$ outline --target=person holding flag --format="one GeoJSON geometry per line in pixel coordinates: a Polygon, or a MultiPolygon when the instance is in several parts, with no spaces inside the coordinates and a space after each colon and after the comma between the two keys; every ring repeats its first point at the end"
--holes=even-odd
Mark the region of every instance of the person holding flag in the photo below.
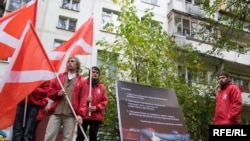
{"type": "Polygon", "coordinates": [[[15,141],[33,141],[34,135],[38,122],[42,120],[44,109],[48,103],[48,100],[47,93],[49,89],[50,81],[45,81],[41,86],[37,88],[28,96],[17,105],[16,115],[15,120],[13,126],[13,131],[12,140],[15,141]]]}
{"type": "MultiPolygon", "coordinates": [[[[101,82],[99,79],[100,73],[100,69],[97,67],[95,66],[94,65],[89,73],[89,76],[87,80],[85,81],[87,85],[87,90],[86,90],[89,95],[87,99],[87,104],[88,108],[85,112],[82,125],[84,132],[86,132],[89,125],[89,141],[97,141],[97,136],[99,128],[101,124],[104,119],[104,111],[107,106],[108,102],[107,94],[106,92],[106,88],[101,82]],[[90,90],[91,88],[91,92],[90,90]]],[[[79,127],[78,126],[76,141],[84,141],[85,138],[84,137],[79,127]]]]}
{"type": "Polygon", "coordinates": [[[80,69],[81,63],[77,57],[69,57],[66,65],[67,71],[58,75],[59,79],[52,80],[50,89],[48,93],[48,96],[53,102],[49,110],[51,114],[46,130],[45,137],[44,141],[55,141],[58,133],[61,127],[63,127],[63,141],[72,141],[75,125],[74,123],[76,120],[77,124],[82,124],[82,119],[86,110],[86,103],[87,97],[85,80],[80,74],[80,69]],[[72,106],[71,104],[72,101],[72,106]]]}

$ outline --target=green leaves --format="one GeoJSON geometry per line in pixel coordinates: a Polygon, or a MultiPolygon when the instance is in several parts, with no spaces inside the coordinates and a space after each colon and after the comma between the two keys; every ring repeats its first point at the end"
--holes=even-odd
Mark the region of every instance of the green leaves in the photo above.
{"type": "MultiPolygon", "coordinates": [[[[98,59],[101,60],[101,69],[106,71],[102,71],[101,79],[107,87],[108,91],[109,99],[108,107],[105,111],[105,120],[103,126],[107,131],[111,129],[118,132],[118,121],[115,85],[116,80],[120,80],[166,88],[173,88],[176,92],[188,130],[191,135],[192,140],[207,140],[207,135],[208,125],[212,119],[214,101],[208,97],[215,92],[211,89],[207,89],[200,91],[201,89],[187,83],[178,75],[178,64],[181,64],[185,68],[189,68],[193,76],[199,76],[201,71],[200,71],[204,66],[199,59],[198,52],[193,50],[191,45],[186,45],[184,50],[176,45],[172,38],[163,30],[161,22],[153,20],[154,16],[152,9],[145,9],[144,13],[140,18],[136,13],[136,7],[128,0],[124,0],[124,4],[119,13],[118,20],[121,24],[116,29],[117,33],[115,36],[115,40],[111,43],[105,40],[101,40],[97,42],[97,45],[102,47],[102,50],[98,54],[98,59]]],[[[206,84],[204,80],[201,84],[206,84]]]]}

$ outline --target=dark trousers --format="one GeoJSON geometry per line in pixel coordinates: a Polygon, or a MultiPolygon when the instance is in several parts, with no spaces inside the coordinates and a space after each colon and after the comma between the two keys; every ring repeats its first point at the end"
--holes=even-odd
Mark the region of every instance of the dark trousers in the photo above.
{"type": "Polygon", "coordinates": [[[15,141],[32,141],[33,139],[34,134],[36,129],[37,123],[36,117],[38,113],[39,109],[40,108],[36,106],[32,106],[28,105],[27,108],[27,110],[25,122],[25,126],[23,127],[24,118],[24,114],[25,104],[21,103],[23,104],[18,104],[16,114],[15,120],[13,126],[13,131],[12,140],[15,141]]]}
{"type": "MultiPolygon", "coordinates": [[[[101,122],[100,121],[92,120],[83,120],[83,122],[82,126],[85,133],[86,133],[88,127],[89,125],[89,141],[97,141],[97,136],[99,128],[101,124],[101,122]]],[[[79,125],[77,129],[77,134],[76,141],[84,141],[85,138],[80,128],[79,129],[79,125]]]]}

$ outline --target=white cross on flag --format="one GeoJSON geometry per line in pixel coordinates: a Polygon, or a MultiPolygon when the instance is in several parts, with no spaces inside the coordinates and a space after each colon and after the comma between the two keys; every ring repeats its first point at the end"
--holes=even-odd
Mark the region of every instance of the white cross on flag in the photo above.
{"type": "Polygon", "coordinates": [[[8,67],[8,69],[1,82],[0,83],[0,129],[4,129],[12,125],[14,121],[15,117],[16,109],[16,105],[32,92],[36,88],[41,85],[44,81],[49,80],[56,77],[54,69],[50,62],[45,50],[38,37],[34,28],[29,21],[23,31],[19,44],[16,44],[16,51],[15,51],[8,67]]]}
{"type": "Polygon", "coordinates": [[[0,18],[0,59],[4,59],[12,56],[15,50],[17,44],[20,44],[17,42],[20,42],[20,38],[26,25],[29,20],[31,21],[33,25],[35,25],[36,17],[37,4],[37,0],[33,0],[28,3],[21,8],[10,13],[0,18]]]}
{"type": "Polygon", "coordinates": [[[53,65],[58,73],[61,73],[65,71],[67,59],[71,56],[78,55],[88,55],[92,54],[93,42],[93,17],[91,16],[73,35],[69,40],[58,47],[56,49],[49,53],[49,57],[53,65]]]}

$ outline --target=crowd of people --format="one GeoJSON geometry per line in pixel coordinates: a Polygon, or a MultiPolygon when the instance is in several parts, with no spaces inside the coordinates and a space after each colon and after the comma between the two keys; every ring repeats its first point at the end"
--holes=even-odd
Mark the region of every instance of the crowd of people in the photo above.
{"type": "Polygon", "coordinates": [[[88,137],[90,141],[97,141],[97,134],[101,124],[104,119],[104,111],[108,103],[106,88],[99,79],[100,73],[100,69],[95,66],[90,69],[89,73],[89,77],[85,78],[80,73],[80,69],[81,63],[77,57],[70,57],[67,62],[66,68],[66,72],[58,75],[58,79],[56,78],[50,81],[44,82],[40,87],[36,89],[27,97],[17,105],[16,117],[14,122],[12,140],[19,141],[35,141],[35,132],[38,124],[42,119],[44,111],[49,99],[53,101],[48,110],[49,116],[49,120],[46,129],[44,141],[55,141],[60,130],[62,127],[62,141],[73,141],[73,136],[76,128],[77,130],[77,134],[76,141],[83,141],[88,136],[85,134],[89,128],[88,137]]]}
{"type": "MultiPolygon", "coordinates": [[[[65,72],[58,75],[58,77],[50,81],[47,81],[37,88],[27,97],[17,105],[16,117],[13,126],[13,130],[12,141],[35,141],[35,133],[38,123],[42,120],[44,111],[49,99],[53,101],[48,110],[49,116],[49,120],[46,129],[44,141],[55,141],[60,129],[62,129],[62,141],[72,141],[75,130],[77,128],[77,133],[75,141],[84,141],[87,136],[86,133],[88,129],[88,135],[89,141],[97,141],[97,136],[100,126],[104,119],[104,111],[108,103],[106,88],[99,79],[100,73],[100,69],[94,65],[89,71],[89,76],[85,78],[80,73],[80,69],[81,63],[77,57],[70,57],[67,62],[67,68],[65,72]]],[[[219,85],[216,96],[216,106],[213,120],[215,125],[236,125],[241,124],[240,117],[242,106],[241,88],[231,83],[229,73],[223,72],[218,75],[218,81],[219,85]]]]}

